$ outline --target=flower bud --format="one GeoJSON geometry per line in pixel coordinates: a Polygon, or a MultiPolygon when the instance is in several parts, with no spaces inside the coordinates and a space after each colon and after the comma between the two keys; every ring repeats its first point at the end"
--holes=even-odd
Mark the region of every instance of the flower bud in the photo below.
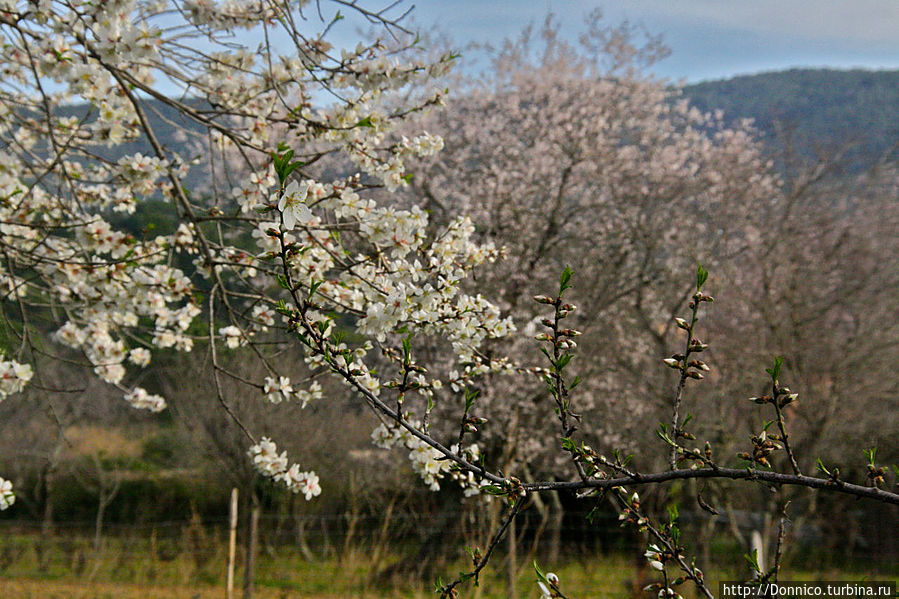
{"type": "Polygon", "coordinates": [[[682,329],[689,330],[690,326],[688,322],[682,318],[678,317],[674,319],[678,327],[682,329]]]}
{"type": "Polygon", "coordinates": [[[784,407],[796,401],[798,397],[798,393],[792,393],[781,397],[779,401],[780,407],[784,407]]]}
{"type": "Polygon", "coordinates": [[[556,303],[556,300],[544,295],[537,295],[533,297],[534,301],[539,303],[552,305],[556,303]]]}
{"type": "Polygon", "coordinates": [[[677,360],[672,358],[668,358],[663,360],[664,363],[671,368],[676,369],[680,369],[681,367],[679,360],[677,360]]]}

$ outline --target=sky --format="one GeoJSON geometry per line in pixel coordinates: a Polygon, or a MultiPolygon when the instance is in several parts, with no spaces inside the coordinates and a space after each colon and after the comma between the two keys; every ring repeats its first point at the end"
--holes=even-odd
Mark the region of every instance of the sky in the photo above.
{"type": "Polygon", "coordinates": [[[596,8],[600,8],[609,24],[617,24],[626,19],[645,28],[654,35],[660,34],[673,53],[652,69],[655,74],[672,81],[693,82],[796,67],[818,67],[884,69],[899,69],[899,0],[617,0],[613,2],[591,0],[412,0],[414,21],[426,29],[433,26],[450,35],[460,48],[471,42],[500,42],[507,37],[514,37],[529,23],[540,25],[548,12],[555,13],[565,34],[576,40],[583,17],[596,8]]]}

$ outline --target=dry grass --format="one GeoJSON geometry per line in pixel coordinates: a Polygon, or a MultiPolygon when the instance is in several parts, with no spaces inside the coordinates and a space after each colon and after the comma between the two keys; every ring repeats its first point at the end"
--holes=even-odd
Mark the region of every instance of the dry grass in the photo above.
{"type": "Polygon", "coordinates": [[[99,426],[82,425],[84,426],[71,426],[66,429],[65,434],[66,438],[71,445],[67,453],[68,457],[103,454],[108,456],[125,457],[138,457],[141,453],[141,438],[136,435],[136,431],[99,426]]]}
{"type": "MultiPolygon", "coordinates": [[[[119,583],[89,583],[74,581],[58,581],[11,579],[0,578],[0,597],[12,599],[223,599],[225,594],[223,586],[173,586],[119,583]]],[[[313,594],[281,589],[259,588],[253,592],[254,599],[341,599],[349,596],[344,594],[313,594]]],[[[238,588],[235,592],[235,597],[242,597],[242,590],[238,588]]]]}

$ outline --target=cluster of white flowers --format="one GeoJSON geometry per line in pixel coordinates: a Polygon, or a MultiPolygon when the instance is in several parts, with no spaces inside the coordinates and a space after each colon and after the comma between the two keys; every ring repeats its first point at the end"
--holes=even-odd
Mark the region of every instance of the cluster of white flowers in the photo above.
{"type": "Polygon", "coordinates": [[[263,205],[266,199],[269,198],[269,190],[275,185],[276,181],[274,170],[268,167],[264,172],[253,172],[243,179],[240,185],[235,187],[231,190],[231,194],[235,199],[243,213],[247,213],[255,207],[263,205]]]}
{"type": "MultiPolygon", "coordinates": [[[[397,425],[389,428],[382,423],[371,432],[372,443],[381,448],[388,449],[400,444],[410,451],[408,456],[414,471],[421,476],[430,489],[435,491],[440,489],[439,480],[447,475],[462,486],[465,496],[477,495],[480,491],[480,484],[471,472],[462,472],[454,467],[455,463],[439,451],[412,434],[406,429],[397,425]]],[[[458,445],[454,445],[449,449],[452,453],[463,456],[470,462],[476,462],[480,453],[478,446],[474,443],[461,452],[458,445]]],[[[413,427],[420,428],[420,422],[409,422],[413,427]]]]}
{"type": "Polygon", "coordinates": [[[226,346],[230,349],[235,349],[244,343],[244,339],[240,329],[234,325],[230,325],[219,329],[218,333],[223,337],[226,346]]]}
{"type": "Polygon", "coordinates": [[[653,544],[648,547],[648,548],[644,555],[652,568],[661,571],[665,569],[662,561],[662,551],[657,545],[653,544]]]}
{"type": "Polygon", "coordinates": [[[151,352],[145,348],[135,348],[129,351],[128,361],[135,365],[142,368],[148,366],[151,359],[151,352]]]}
{"type": "MultiPolygon", "coordinates": [[[[184,4],[184,9],[193,22],[200,26],[221,29],[245,28],[249,29],[257,27],[261,20],[270,20],[276,18],[278,13],[271,3],[264,0],[227,0],[220,2],[213,0],[186,0],[184,4]]],[[[300,1],[300,7],[307,2],[300,1]]]]}
{"type": "Polygon", "coordinates": [[[432,135],[426,131],[410,140],[405,137],[402,138],[401,146],[406,149],[413,155],[420,157],[425,157],[433,155],[442,150],[444,146],[444,142],[443,138],[437,135],[432,135]]]}
{"type": "Polygon", "coordinates": [[[0,511],[6,510],[14,504],[15,500],[15,496],[12,489],[13,487],[11,482],[0,477],[0,511]]]}
{"type": "Polygon", "coordinates": [[[0,401],[10,394],[20,392],[33,376],[33,372],[32,367],[28,364],[22,364],[12,360],[0,361],[0,401]]]}
{"type": "Polygon", "coordinates": [[[163,397],[154,394],[150,394],[143,388],[138,387],[125,395],[125,400],[137,409],[145,409],[154,412],[159,412],[166,408],[166,403],[163,397]]]}
{"type": "Polygon", "coordinates": [[[266,377],[263,392],[267,401],[276,404],[285,401],[297,401],[304,409],[310,401],[321,399],[322,395],[322,386],[316,381],[311,382],[306,389],[296,388],[293,387],[289,378],[284,376],[280,376],[276,378],[272,377],[266,377]]]}
{"type": "Polygon", "coordinates": [[[278,454],[276,445],[270,438],[264,437],[258,443],[250,447],[248,453],[255,467],[260,473],[284,484],[292,493],[302,493],[306,499],[310,500],[321,493],[321,489],[318,476],[313,471],[301,471],[298,464],[288,465],[286,451],[278,454]]]}
{"type": "Polygon", "coordinates": [[[131,187],[136,193],[145,194],[152,194],[156,188],[156,181],[165,175],[169,166],[169,162],[160,158],[144,156],[140,152],[133,155],[122,157],[118,162],[120,179],[131,187]]]}
{"type": "MultiPolygon", "coordinates": [[[[450,339],[462,370],[459,380],[503,367],[503,363],[479,357],[475,349],[483,340],[508,334],[512,323],[481,296],[462,293],[460,283],[479,264],[501,253],[492,246],[474,244],[472,223],[460,218],[429,243],[426,211],[378,204],[359,195],[373,180],[392,190],[407,183],[404,159],[429,156],[441,149],[441,137],[424,132],[397,140],[396,125],[406,115],[442,103],[442,88],[428,79],[444,73],[454,60],[449,54],[431,63],[386,51],[379,43],[341,53],[338,59],[324,38],[298,36],[283,11],[297,11],[305,2],[282,5],[261,0],[116,0],[73,4],[0,0],[6,18],[22,32],[16,39],[0,39],[0,245],[5,249],[0,283],[10,303],[59,313],[53,338],[81,355],[101,379],[123,390],[130,406],[156,412],[165,409],[166,400],[128,382],[129,369],[146,368],[155,351],[191,351],[195,338],[189,333],[202,309],[192,280],[206,277],[198,286],[222,297],[230,320],[216,331],[225,346],[233,350],[255,342],[283,314],[283,325],[301,334],[312,331],[318,342],[306,346],[306,364],[342,372],[338,379],[365,395],[378,396],[388,387],[379,370],[365,363],[371,343],[351,346],[331,340],[337,318],[358,323],[357,331],[386,343],[404,329],[450,339]],[[196,160],[186,161],[153,139],[144,98],[154,95],[154,78],[185,82],[182,97],[201,97],[210,108],[198,112],[190,102],[171,102],[191,123],[179,141],[202,142],[222,156],[233,151],[247,157],[241,172],[222,164],[211,165],[214,204],[187,187],[185,179],[196,160]],[[282,139],[305,152],[342,153],[362,172],[330,182],[300,167],[288,179],[278,175],[269,159],[282,139]],[[218,32],[266,26],[284,26],[296,41],[296,56],[260,60],[258,52],[236,50],[218,39],[218,32]],[[150,229],[129,233],[107,215],[134,212],[144,202],[161,200],[177,218],[174,233],[152,237],[150,229]],[[55,116],[61,106],[87,103],[89,117],[51,116],[24,115],[21,106],[41,106],[55,116]],[[312,97],[325,86],[341,91],[333,107],[312,108],[312,97]],[[285,307],[277,302],[314,288],[309,305],[285,307]],[[280,294],[272,274],[286,272],[293,286],[290,297],[280,294]],[[123,150],[121,143],[143,140],[154,152],[123,150]],[[180,26],[159,28],[160,17],[186,19],[180,26]],[[223,217],[216,236],[205,222],[223,217]],[[193,50],[191,41],[202,39],[203,50],[193,50]],[[402,111],[395,100],[402,95],[407,105],[402,111]],[[40,79],[53,79],[51,93],[40,79]]],[[[258,469],[310,498],[321,493],[316,474],[289,465],[267,438],[250,452],[258,469]]],[[[262,385],[265,399],[306,404],[322,397],[322,387],[316,380],[301,388],[285,377],[270,375],[262,385]]],[[[433,487],[451,470],[448,462],[420,443],[407,446],[416,468],[433,487]]],[[[13,361],[0,362],[0,398],[20,390],[32,377],[31,366],[13,361]]],[[[411,377],[426,396],[442,385],[418,372],[411,377]]]]}

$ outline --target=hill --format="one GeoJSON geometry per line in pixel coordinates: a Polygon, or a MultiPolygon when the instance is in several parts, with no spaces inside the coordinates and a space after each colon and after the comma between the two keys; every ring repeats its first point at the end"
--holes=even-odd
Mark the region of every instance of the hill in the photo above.
{"type": "Polygon", "coordinates": [[[683,91],[695,106],[704,111],[723,110],[728,121],[751,117],[766,142],[780,144],[786,138],[805,157],[825,156],[852,144],[846,155],[845,168],[856,172],[874,164],[884,156],[899,160],[899,70],[887,71],[815,69],[792,69],[784,71],[742,76],[686,86],[683,91]]]}

